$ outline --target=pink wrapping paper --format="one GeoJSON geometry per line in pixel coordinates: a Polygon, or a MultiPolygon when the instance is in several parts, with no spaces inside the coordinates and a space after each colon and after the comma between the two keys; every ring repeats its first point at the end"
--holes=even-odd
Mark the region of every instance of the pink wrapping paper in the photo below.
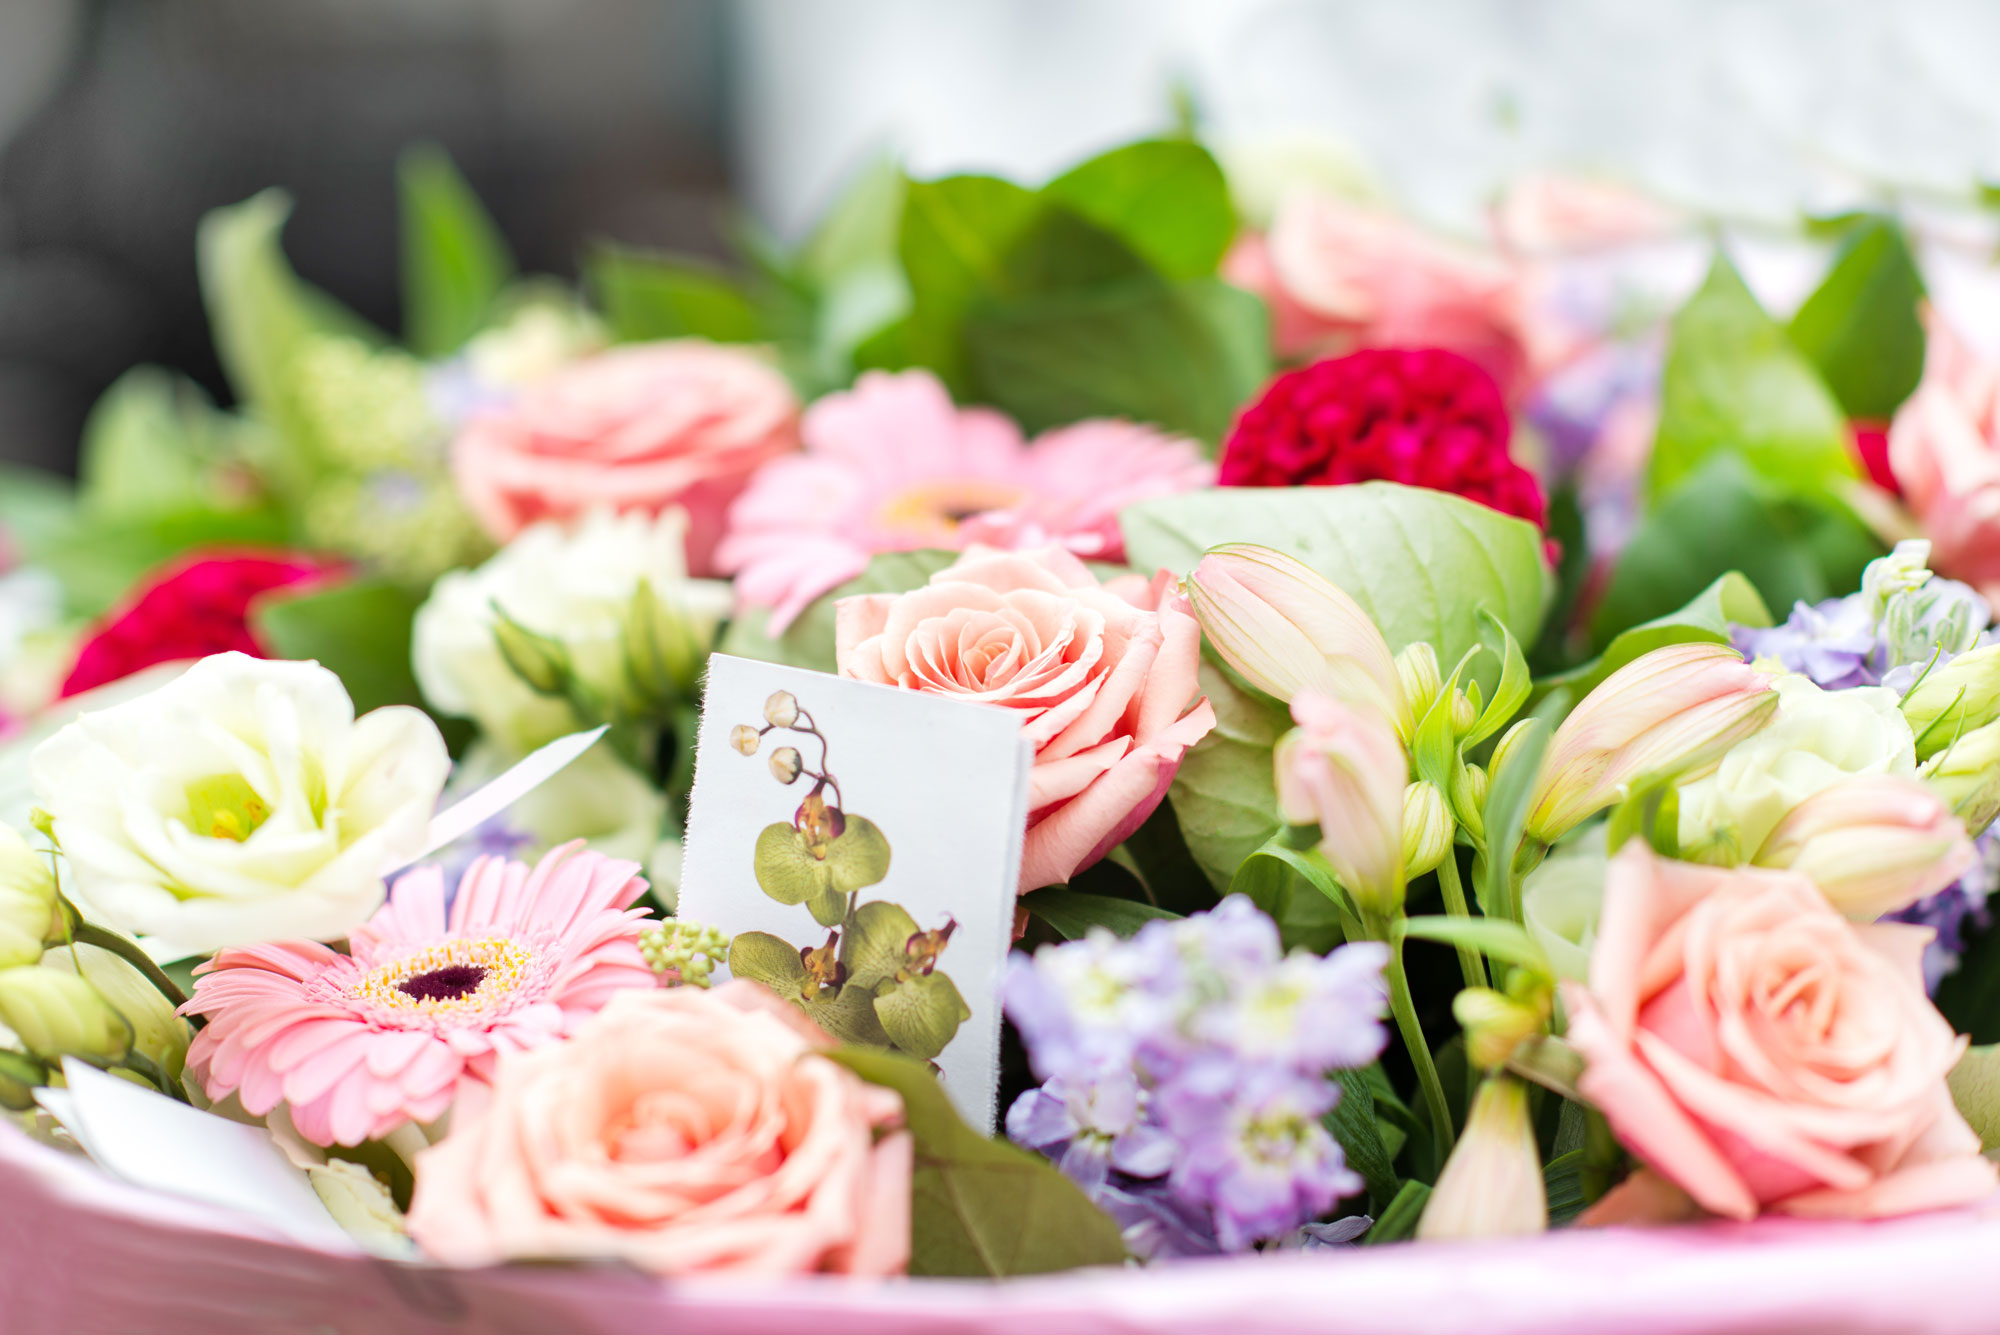
{"type": "Polygon", "coordinates": [[[1509,1244],[1351,1249],[1194,1263],[1149,1271],[1095,1271],[994,1285],[974,1282],[714,1281],[676,1286],[612,1267],[536,1267],[458,1272],[320,1253],[272,1239],[238,1216],[128,1187],[9,1128],[0,1128],[0,1329],[11,1335],[112,1332],[409,1335],[449,1332],[698,1332],[702,1335],[935,1335],[1043,1335],[1295,1332],[1664,1335],[1669,1332],[1992,1332],[2000,1322],[2000,1206],[1871,1224],[1766,1221],[1671,1231],[1575,1231],[1509,1244]]]}

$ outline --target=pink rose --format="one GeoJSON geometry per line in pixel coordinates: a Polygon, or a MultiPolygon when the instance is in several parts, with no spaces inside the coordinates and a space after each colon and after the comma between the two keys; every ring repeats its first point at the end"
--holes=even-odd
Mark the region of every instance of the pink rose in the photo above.
{"type": "Polygon", "coordinates": [[[1635,839],[1610,864],[1588,988],[1565,984],[1570,1041],[1588,1062],[1579,1085],[1631,1151],[1713,1213],[1746,1220],[1764,1209],[1809,1216],[1878,1217],[1966,1203],[1992,1194],[2000,1180],[1951,1098],[1944,1079],[1967,1046],[1925,996],[1920,963],[1929,930],[1900,924],[1852,925],[1799,873],[1665,861],[1635,839]]]}
{"type": "Polygon", "coordinates": [[[485,529],[500,542],[542,518],[568,519],[594,507],[655,513],[677,504],[689,512],[689,562],[695,575],[713,574],[711,552],[722,536],[728,507],[761,464],[796,447],[798,406],[788,383],[767,361],[748,351],[695,339],[616,347],[581,359],[530,386],[504,410],[474,416],[453,445],[453,465],[461,492],[485,529]]]}
{"type": "Polygon", "coordinates": [[[427,1254],[452,1265],[482,1265],[528,1257],[617,1257],[657,1274],[717,1273],[784,1275],[823,1271],[875,1276],[901,1272],[908,1260],[912,1152],[899,1097],[817,1054],[832,1042],[771,992],[739,980],[710,991],[688,987],[621,991],[566,1042],[504,1056],[483,1109],[461,1100],[450,1136],[419,1155],[408,1229],[427,1254]]]}
{"type": "Polygon", "coordinates": [[[1938,318],[1927,319],[1928,337],[1925,372],[1919,386],[1894,417],[1888,437],[1889,464],[1909,506],[1932,544],[1931,566],[1939,572],[1974,585],[1989,599],[2000,598],[2000,364],[1984,361],[1938,318]]]}
{"type": "Polygon", "coordinates": [[[975,547],[916,591],[848,597],[836,603],[837,662],[841,675],[1015,710],[1036,750],[1020,891],[1066,881],[1137,830],[1163,799],[1187,747],[1208,733],[1216,721],[1209,703],[1196,697],[1200,631],[1186,600],[1164,570],[1150,584],[1132,575],[1102,586],[1079,559],[1058,546],[1009,553],[975,547]]]}
{"type": "Polygon", "coordinates": [[[1550,336],[1531,322],[1522,272],[1502,257],[1433,236],[1394,214],[1327,197],[1296,193],[1284,202],[1267,236],[1245,235],[1224,262],[1224,276],[1264,297],[1273,312],[1275,345],[1282,356],[1312,360],[1365,348],[1443,348],[1477,361],[1514,398],[1561,353],[1550,336]]]}

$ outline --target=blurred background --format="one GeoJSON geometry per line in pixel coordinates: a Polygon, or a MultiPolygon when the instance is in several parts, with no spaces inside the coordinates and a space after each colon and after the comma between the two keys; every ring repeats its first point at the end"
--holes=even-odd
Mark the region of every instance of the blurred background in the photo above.
{"type": "MultiPolygon", "coordinates": [[[[573,275],[578,251],[593,238],[719,254],[732,207],[795,235],[855,165],[886,148],[922,174],[970,166],[1034,180],[1095,150],[1194,114],[1227,157],[1311,155],[1317,170],[1362,177],[1433,223],[1472,229],[1496,183],[1532,166],[1618,174],[1676,201],[1752,222],[1847,207],[1893,190],[1904,201],[1963,199],[2000,174],[2000,81],[1991,77],[2000,7],[1973,0],[1683,0],[1670,7],[1555,0],[613,0],[0,0],[0,459],[70,471],[87,409],[118,373],[143,360],[182,369],[227,403],[196,288],[194,230],[203,211],[281,184],[299,203],[285,240],[299,271],[383,327],[398,325],[394,157],[416,139],[444,144],[496,217],[525,269],[573,275]]],[[[1759,292],[1783,305],[1786,275],[1768,271],[1759,292]]]]}

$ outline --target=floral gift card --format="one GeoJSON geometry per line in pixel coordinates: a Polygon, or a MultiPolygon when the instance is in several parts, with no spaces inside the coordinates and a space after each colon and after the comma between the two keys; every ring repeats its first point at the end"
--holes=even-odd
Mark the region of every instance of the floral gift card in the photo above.
{"type": "Polygon", "coordinates": [[[718,653],[709,662],[678,912],[729,936],[728,972],[774,987],[841,1041],[881,1045],[934,1064],[963,1116],[990,1129],[996,1112],[999,1028],[998,977],[1011,939],[1032,756],[1013,713],[718,653]]]}

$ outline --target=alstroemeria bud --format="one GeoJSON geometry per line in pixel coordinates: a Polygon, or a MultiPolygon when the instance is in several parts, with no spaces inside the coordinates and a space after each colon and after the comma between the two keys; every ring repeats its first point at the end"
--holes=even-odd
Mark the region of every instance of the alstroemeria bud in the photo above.
{"type": "Polygon", "coordinates": [[[1185,582],[1187,595],[1208,639],[1225,661],[1255,687],[1288,703],[1307,690],[1323,692],[1352,706],[1377,712],[1407,734],[1410,723],[1395,662],[1378,628],[1351,597],[1300,561],[1271,549],[1249,544],[1227,544],[1208,551],[1185,582]]]}
{"type": "Polygon", "coordinates": [[[1758,866],[1792,869],[1810,878],[1845,916],[1867,922],[1906,907],[1952,884],[1969,868],[1976,854],[1962,823],[1938,796],[1917,779],[1880,775],[1853,778],[1806,798],[1786,815],[1754,858],[1758,866]]]}
{"type": "Polygon", "coordinates": [[[1454,829],[1442,792],[1436,785],[1427,781],[1418,781],[1406,785],[1403,797],[1402,820],[1403,854],[1406,876],[1413,877],[1432,871],[1451,853],[1454,829]]]}
{"type": "Polygon", "coordinates": [[[650,579],[642,578],[627,609],[625,639],[627,704],[636,711],[656,710],[696,694],[713,627],[700,625],[681,607],[655,590],[650,579]]]}
{"type": "MultiPolygon", "coordinates": [[[[1464,763],[1453,773],[1450,794],[1452,813],[1457,823],[1465,828],[1475,839],[1484,841],[1485,833],[1483,814],[1490,785],[1489,772],[1476,764],[1464,763]]],[[[1496,749],[1495,760],[1500,755],[1496,749]]]]}
{"type": "Polygon", "coordinates": [[[1414,641],[1395,654],[1394,660],[1403,699],[1413,719],[1421,719],[1443,689],[1441,670],[1435,651],[1427,641],[1414,641]]]}
{"type": "Polygon", "coordinates": [[[560,695],[566,691],[573,672],[568,651],[559,641],[531,630],[511,618],[496,604],[492,633],[494,641],[507,665],[519,680],[540,695],[560,695]]]}
{"type": "Polygon", "coordinates": [[[0,1022],[13,1030],[29,1053],[51,1060],[66,1054],[112,1062],[127,1053],[131,1032],[123,1020],[91,983],[73,973],[37,966],[0,971],[0,1022]]]}
{"type": "Polygon", "coordinates": [[[1954,739],[2000,719],[2000,644],[1973,649],[1930,671],[1903,697],[1900,708],[1917,740],[1918,759],[1925,759],[1951,745],[1954,739]]]}
{"type": "Polygon", "coordinates": [[[1478,1070],[1493,1071],[1502,1067],[1520,1044],[1543,1031],[1548,1017],[1548,1009],[1536,1005],[1533,1000],[1520,998],[1495,989],[1482,987],[1462,989],[1453,1002],[1453,1013],[1465,1033],[1467,1058],[1478,1070]]]}
{"type": "Polygon", "coordinates": [[[1779,704],[1770,676],[1745,664],[1737,651],[1725,645],[1701,643],[1670,646],[1650,652],[1615,672],[1580,702],[1553,735],[1540,769],[1526,827],[1532,837],[1549,844],[1593,814],[1615,803],[1640,784],[1676,776],[1691,779],[1716,763],[1734,744],[1765,726],[1779,704]]]}
{"type": "Polygon", "coordinates": [[[2000,721],[1962,735],[1946,749],[1929,758],[1920,771],[1924,780],[1952,809],[1974,836],[1984,832],[2000,813],[2000,721]]]}
{"type": "Polygon", "coordinates": [[[53,935],[56,924],[56,884],[46,855],[37,854],[12,828],[0,824],[0,969],[32,964],[42,956],[44,942],[53,935]]]}
{"type": "Polygon", "coordinates": [[[1432,1191],[1416,1234],[1420,1240],[1478,1239],[1539,1233],[1547,1229],[1547,1207],[1543,1171],[1533,1126],[1529,1118],[1525,1084],[1512,1076],[1488,1076],[1478,1088],[1463,1131],[1432,1191]]]}
{"type": "Polygon", "coordinates": [[[1464,691],[1454,690],[1453,695],[1451,721],[1454,734],[1460,737],[1469,734],[1478,722],[1480,712],[1471,699],[1464,691]]]}
{"type": "Polygon", "coordinates": [[[1319,848],[1362,910],[1387,916],[1402,904],[1405,878],[1402,825],[1403,801],[1409,762],[1392,728],[1379,716],[1310,690],[1294,699],[1291,712],[1299,726],[1279,740],[1275,753],[1276,788],[1281,811],[1293,824],[1318,823],[1321,837],[1319,848]]]}

